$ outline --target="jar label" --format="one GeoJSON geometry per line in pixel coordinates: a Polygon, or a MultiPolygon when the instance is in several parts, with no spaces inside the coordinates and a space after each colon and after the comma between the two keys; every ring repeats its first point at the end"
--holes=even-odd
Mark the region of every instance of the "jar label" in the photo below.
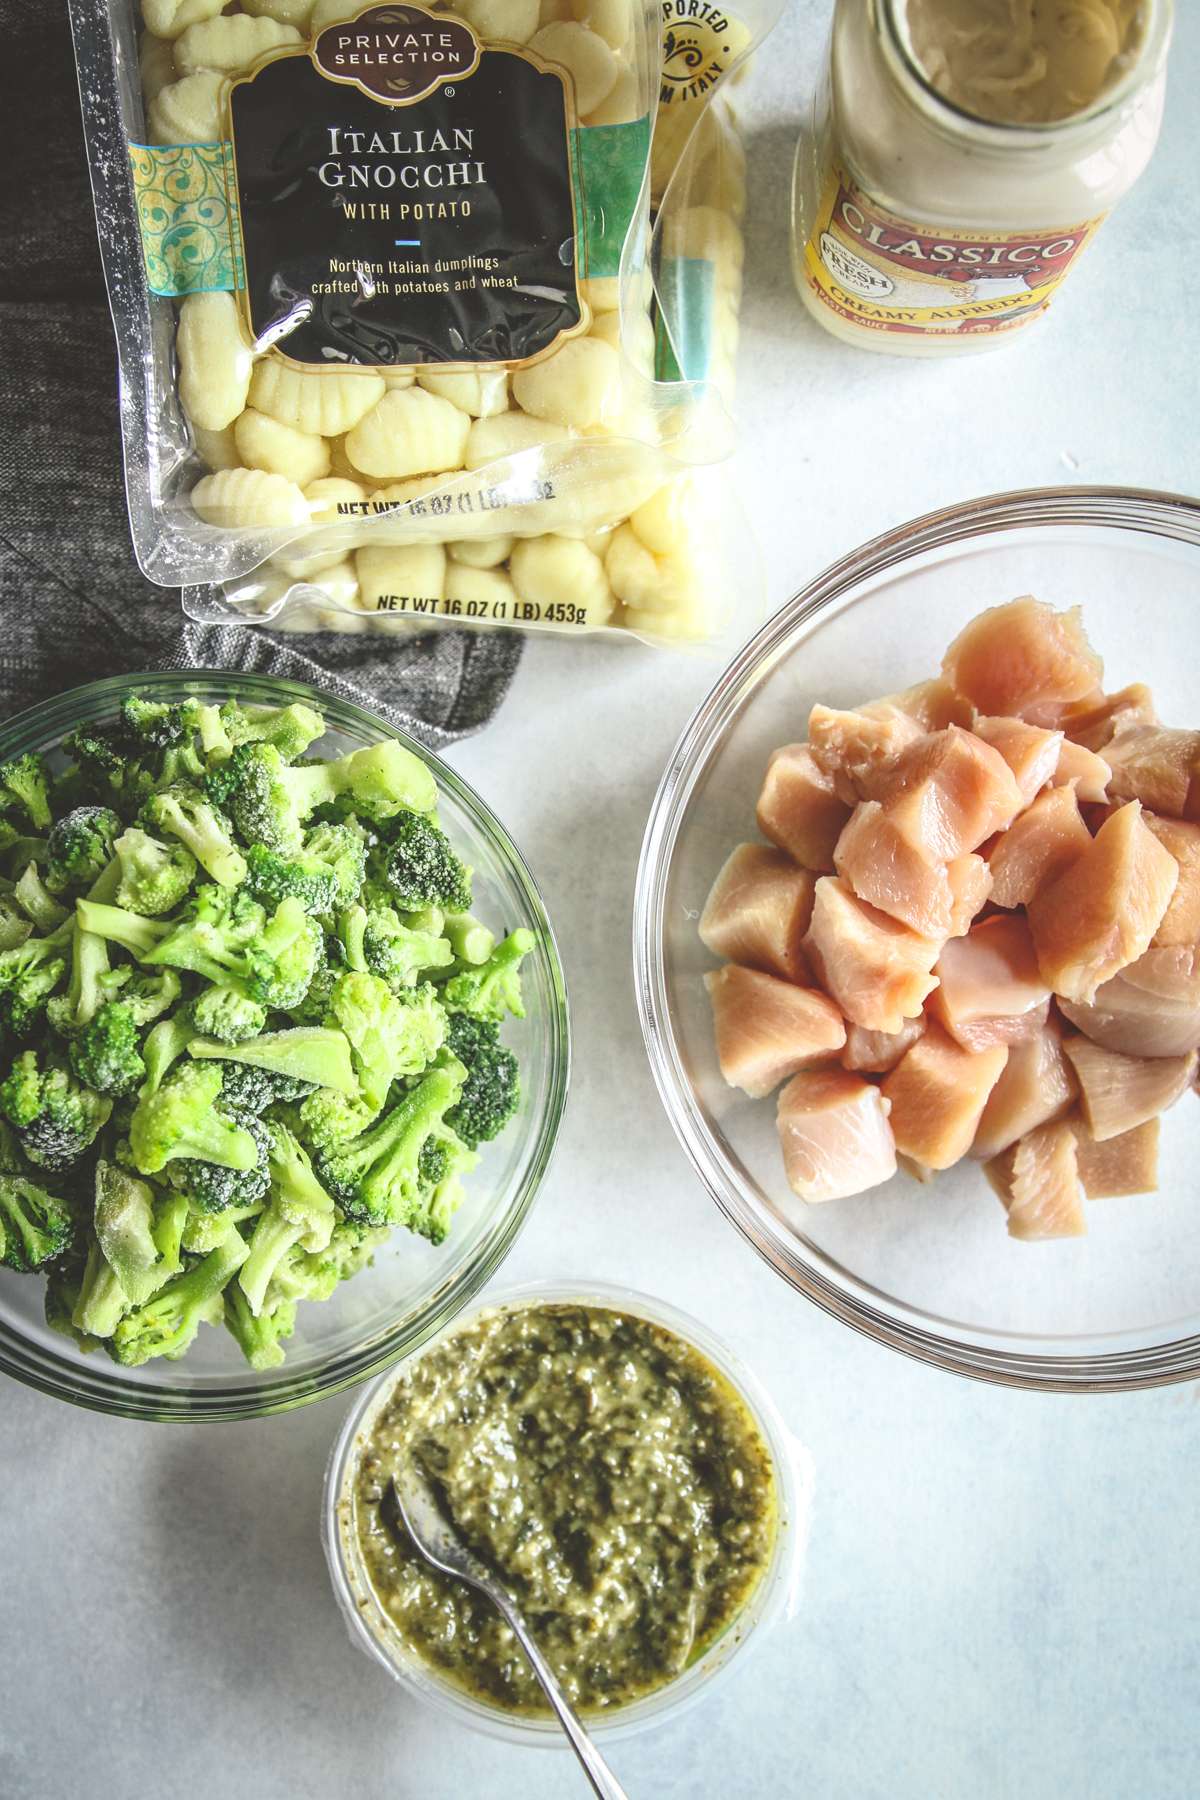
{"type": "Polygon", "coordinates": [[[1102,216],[1074,225],[1019,232],[965,230],[916,223],[885,209],[836,165],[829,172],[815,224],[804,249],[804,276],[810,291],[837,315],[865,329],[922,336],[962,336],[1015,330],[1039,317],[1103,220],[1102,216]]]}
{"type": "Polygon", "coordinates": [[[244,256],[244,303],[250,335],[301,366],[517,365],[545,354],[562,337],[584,329],[587,315],[578,293],[577,225],[588,204],[575,151],[573,86],[567,73],[520,48],[484,48],[467,23],[411,4],[374,6],[319,32],[311,43],[270,56],[229,87],[228,127],[244,256]]]}

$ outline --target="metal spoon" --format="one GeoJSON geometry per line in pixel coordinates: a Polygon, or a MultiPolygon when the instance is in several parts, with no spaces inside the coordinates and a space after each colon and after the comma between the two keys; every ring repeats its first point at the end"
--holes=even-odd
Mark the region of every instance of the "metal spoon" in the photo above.
{"type": "Polygon", "coordinates": [[[386,1495],[418,1551],[432,1566],[471,1585],[491,1600],[516,1636],[596,1795],[602,1800],[627,1800],[627,1796],[597,1749],[561,1689],[558,1680],[533,1639],[514,1598],[494,1573],[464,1544],[443,1513],[431,1484],[415,1459],[409,1459],[400,1475],[392,1479],[386,1495]]]}

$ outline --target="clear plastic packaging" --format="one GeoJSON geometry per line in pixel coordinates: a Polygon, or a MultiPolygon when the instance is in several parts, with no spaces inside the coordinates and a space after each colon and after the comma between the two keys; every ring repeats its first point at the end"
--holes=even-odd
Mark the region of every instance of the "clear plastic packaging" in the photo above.
{"type": "MultiPolygon", "coordinates": [[[[638,0],[460,0],[456,5],[369,6],[354,0],[141,0],[70,0],[97,214],[119,350],[130,518],[138,561],[151,580],[183,587],[191,616],[270,620],[304,629],[511,623],[571,632],[618,628],[659,640],[708,641],[751,624],[757,595],[724,576],[693,475],[728,455],[733,433],[715,356],[699,355],[693,284],[678,284],[657,309],[651,257],[703,263],[719,251],[725,273],[707,286],[727,320],[741,278],[701,182],[723,157],[680,159],[651,237],[650,135],[658,67],[658,16],[638,0]]],[[[742,569],[742,544],[720,547],[742,569]]]]}

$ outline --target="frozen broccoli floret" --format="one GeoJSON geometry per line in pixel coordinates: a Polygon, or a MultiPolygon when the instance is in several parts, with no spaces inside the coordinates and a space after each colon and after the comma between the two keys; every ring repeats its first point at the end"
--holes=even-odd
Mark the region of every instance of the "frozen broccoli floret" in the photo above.
{"type": "Polygon", "coordinates": [[[70,1059],[73,1070],[80,1081],[99,1093],[118,1097],[133,1093],[144,1080],[146,1069],[140,1050],[140,1032],[133,1010],[124,1000],[115,1000],[103,1004],[70,1044],[70,1059]]]}
{"type": "Polygon", "coordinates": [[[46,1012],[50,1025],[63,1036],[72,1037],[88,1023],[102,1004],[119,987],[112,980],[107,942],[104,938],[83,929],[76,919],[71,928],[70,941],[71,964],[68,984],[65,994],[56,994],[47,1001],[46,1012]]]}
{"type": "Polygon", "coordinates": [[[109,1339],[130,1305],[130,1301],[115,1271],[106,1258],[98,1241],[93,1241],[88,1249],[84,1271],[71,1316],[71,1324],[76,1332],[100,1339],[109,1339]]]}
{"type": "Polygon", "coordinates": [[[286,1010],[300,1003],[324,955],[324,938],[319,926],[295,899],[282,901],[269,919],[254,902],[223,895],[221,890],[203,886],[181,918],[144,961],[190,971],[217,985],[233,987],[264,1006],[286,1010]]]}
{"type": "Polygon", "coordinates": [[[450,1131],[443,1131],[427,1139],[422,1149],[418,1167],[420,1180],[419,1203],[409,1222],[409,1228],[436,1246],[445,1240],[453,1216],[464,1198],[462,1179],[478,1162],[478,1156],[450,1131]]]}
{"type": "Polygon", "coordinates": [[[222,1066],[222,1088],[221,1103],[224,1111],[236,1114],[247,1113],[260,1115],[273,1105],[287,1105],[301,1100],[315,1091],[315,1085],[242,1062],[223,1061],[222,1066]]]}
{"type": "MultiPolygon", "coordinates": [[[[410,989],[404,998],[397,997],[383,979],[369,973],[350,971],[340,977],[331,991],[330,1014],[353,1049],[355,1069],[363,1099],[376,1112],[385,1105],[392,1084],[397,1078],[418,1074],[433,1060],[445,1035],[445,1017],[432,988],[427,985],[419,994],[410,989]]],[[[332,1082],[322,1080],[321,1086],[335,1086],[332,1082]]]]}
{"type": "Polygon", "coordinates": [[[297,898],[310,914],[324,915],[349,902],[361,887],[365,868],[366,847],[363,838],[348,825],[318,825],[307,837],[302,849],[290,853],[255,843],[247,853],[248,872],[247,885],[259,900],[272,904],[289,897],[297,898]]]}
{"type": "Polygon", "coordinates": [[[373,1263],[375,1252],[386,1243],[390,1235],[389,1227],[369,1227],[343,1220],[335,1226],[328,1247],[323,1251],[309,1252],[297,1247],[278,1264],[263,1304],[269,1306],[284,1298],[295,1301],[328,1299],[339,1284],[373,1263]]]}
{"type": "Polygon", "coordinates": [[[186,1198],[162,1193],[115,1162],[102,1159],[96,1164],[94,1210],[94,1223],[97,1240],[129,1303],[140,1304],[181,1268],[180,1249],[186,1198]]]}
{"type": "Polygon", "coordinates": [[[239,1272],[238,1281],[255,1315],[262,1313],[267,1289],[280,1262],[298,1244],[308,1251],[321,1251],[328,1246],[336,1220],[335,1202],[318,1179],[305,1148],[286,1126],[276,1121],[270,1125],[270,1202],[257,1220],[250,1241],[250,1254],[239,1272]]]}
{"type": "Polygon", "coordinates": [[[519,928],[502,941],[484,964],[460,970],[448,979],[441,990],[443,1003],[448,1010],[467,1012],[499,1023],[509,1012],[517,1017],[525,1017],[520,978],[520,963],[535,947],[536,939],[530,930],[519,928]]]}
{"type": "Polygon", "coordinates": [[[468,912],[444,916],[442,931],[454,958],[461,963],[476,965],[484,964],[495,948],[495,936],[491,929],[468,912]]]}
{"type": "MultiPolygon", "coordinates": [[[[113,973],[123,977],[114,988],[112,997],[119,995],[122,1002],[130,1011],[138,1028],[144,1028],[158,1019],[180,1000],[182,989],[180,979],[172,969],[166,969],[153,973],[143,970],[122,969],[113,973]]],[[[102,977],[101,986],[107,991],[108,982],[102,977]]]]}
{"type": "Polygon", "coordinates": [[[265,1028],[268,1010],[260,1002],[248,998],[236,989],[223,986],[210,986],[202,991],[190,1004],[190,1013],[197,1034],[214,1039],[223,1044],[234,1044],[257,1035],[265,1028]]]}
{"type": "Polygon", "coordinates": [[[327,1151],[333,1146],[358,1136],[372,1123],[379,1109],[371,1107],[360,1096],[351,1097],[329,1089],[318,1089],[302,1101],[298,1109],[298,1128],[306,1144],[315,1152],[327,1151]]]}
{"type": "Polygon", "coordinates": [[[84,891],[94,883],[113,857],[115,842],[122,829],[121,819],[110,807],[86,805],[73,809],[54,823],[47,838],[45,883],[50,892],[58,894],[84,891]]]}
{"type": "Polygon", "coordinates": [[[138,695],[131,695],[123,701],[121,709],[121,722],[128,737],[136,744],[155,749],[165,749],[180,742],[191,727],[187,703],[157,702],[138,695]]]}
{"type": "Polygon", "coordinates": [[[10,817],[14,814],[29,823],[37,833],[46,833],[51,823],[48,776],[40,757],[32,753],[27,753],[0,764],[0,809],[10,817]]]}
{"type": "Polygon", "coordinates": [[[202,1321],[217,1322],[224,1316],[223,1290],[248,1253],[248,1247],[233,1224],[224,1238],[202,1261],[170,1281],[143,1304],[123,1316],[109,1341],[110,1352],[119,1364],[136,1367],[158,1356],[175,1359],[184,1354],[194,1339],[202,1321]]]}
{"type": "Polygon", "coordinates": [[[387,740],[331,761],[289,766],[270,743],[244,743],[211,772],[205,787],[213,803],[228,810],[244,840],[291,853],[302,847],[304,823],[317,808],[345,795],[358,813],[366,818],[383,820],[405,806],[424,812],[436,804],[436,787],[427,766],[397,743],[387,740]]]}
{"type": "Polygon", "coordinates": [[[196,1039],[189,1047],[191,1056],[201,1059],[242,1062],[314,1085],[332,1089],[350,1096],[357,1094],[358,1086],[349,1043],[341,1030],[328,1027],[303,1026],[264,1034],[235,1045],[225,1045],[212,1040],[196,1039]]]}
{"type": "Polygon", "coordinates": [[[147,1068],[140,1098],[144,1099],[157,1092],[171,1067],[183,1053],[196,1033],[188,1007],[161,1020],[149,1031],[141,1051],[147,1068]]]}
{"type": "Polygon", "coordinates": [[[58,989],[67,971],[65,952],[70,943],[71,927],[65,923],[46,937],[31,937],[12,949],[0,952],[0,1020],[15,1037],[24,1038],[41,1022],[50,996],[58,989]]]}
{"type": "Polygon", "coordinates": [[[294,761],[325,733],[325,724],[320,714],[302,703],[292,703],[283,707],[244,705],[231,701],[221,708],[220,718],[230,747],[249,742],[270,743],[286,762],[294,761]]]}
{"type": "Polygon", "coordinates": [[[147,800],[143,810],[143,822],[155,831],[164,832],[178,840],[219,886],[232,888],[238,886],[246,877],[246,861],[234,841],[230,822],[200,789],[185,783],[177,783],[147,800]]]}
{"type": "Polygon", "coordinates": [[[457,1102],[467,1072],[453,1059],[428,1071],[381,1119],[355,1138],[317,1154],[316,1172],[350,1219],[369,1225],[392,1224],[412,1225],[421,1217],[423,1196],[419,1161],[424,1142],[441,1128],[446,1114],[457,1102]]]}
{"type": "Polygon", "coordinates": [[[224,1293],[224,1322],[251,1368],[261,1371],[277,1366],[285,1360],[282,1342],[293,1334],[296,1317],[296,1301],[287,1299],[276,1299],[270,1310],[256,1315],[237,1283],[230,1283],[224,1293]]]}
{"type": "Polygon", "coordinates": [[[170,912],[183,902],[196,877],[197,864],[190,852],[179,842],[164,844],[136,825],[126,829],[114,842],[120,873],[115,899],[117,905],[143,915],[156,916],[170,912]]]}
{"type": "Polygon", "coordinates": [[[459,1103],[446,1118],[458,1137],[471,1149],[498,1136],[518,1109],[520,1094],[517,1058],[500,1043],[498,1025],[462,1012],[449,1017],[446,1041],[451,1051],[466,1067],[467,1077],[459,1103]]]}
{"type": "Polygon", "coordinates": [[[74,1236],[74,1221],[69,1205],[22,1174],[0,1173],[0,1262],[13,1269],[24,1272],[40,1269],[68,1250],[74,1236]]]}
{"type": "Polygon", "coordinates": [[[76,902],[76,921],[82,930],[116,943],[139,960],[146,961],[172,928],[164,922],[144,917],[126,908],[101,903],[85,898],[76,902]]]}
{"type": "MultiPolygon", "coordinates": [[[[0,952],[18,947],[32,935],[35,924],[17,901],[12,883],[0,883],[0,952]]],[[[29,867],[36,869],[36,864],[29,867]]]]}
{"type": "Polygon", "coordinates": [[[208,1160],[188,1157],[172,1161],[167,1175],[172,1184],[187,1194],[193,1209],[210,1214],[222,1213],[232,1208],[241,1209],[253,1208],[262,1200],[269,1186],[269,1165],[270,1137],[266,1125],[253,1114],[229,1114],[223,1115],[251,1137],[255,1146],[255,1163],[248,1169],[236,1169],[208,1160]]]}
{"type": "Polygon", "coordinates": [[[49,1170],[68,1168],[87,1151],[111,1114],[112,1101],[79,1084],[69,1070],[57,1062],[40,1059],[37,1052],[29,1049],[17,1058],[0,1088],[0,1110],[14,1127],[21,1149],[29,1161],[49,1170]]]}
{"type": "Polygon", "coordinates": [[[395,909],[385,904],[373,904],[368,908],[356,906],[343,913],[339,922],[339,933],[349,968],[367,970],[381,978],[397,993],[411,986],[423,972],[450,967],[455,955],[448,941],[437,932],[413,926],[401,919],[395,909]]]}
{"type": "Polygon", "coordinates": [[[260,1159],[259,1144],[245,1124],[233,1122],[216,1109],[222,1086],[219,1067],[188,1062],[152,1093],[144,1093],[133,1115],[128,1136],[134,1164],[142,1174],[157,1174],[171,1161],[187,1158],[217,1164],[235,1171],[256,1170],[260,1159]]]}
{"type": "Polygon", "coordinates": [[[68,910],[48,889],[42,879],[36,862],[30,861],[13,887],[13,899],[40,933],[54,932],[68,916],[68,910]]]}
{"type": "Polygon", "coordinates": [[[382,864],[384,880],[397,905],[406,912],[429,906],[453,913],[469,912],[471,901],[471,873],[459,859],[445,834],[429,819],[416,812],[406,812],[387,822],[382,864]]]}
{"type": "MultiPolygon", "coordinates": [[[[131,752],[121,726],[83,726],[65,738],[64,748],[75,757],[76,765],[73,793],[76,800],[109,805],[124,818],[130,818],[154,791],[155,777],[131,752]]],[[[56,801],[65,790],[56,789],[56,801]]]]}

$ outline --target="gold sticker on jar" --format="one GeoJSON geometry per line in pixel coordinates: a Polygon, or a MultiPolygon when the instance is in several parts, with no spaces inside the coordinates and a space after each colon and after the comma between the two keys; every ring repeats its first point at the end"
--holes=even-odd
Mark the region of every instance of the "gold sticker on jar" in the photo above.
{"type": "Polygon", "coordinates": [[[1021,232],[971,231],[913,223],[882,207],[835,165],[827,177],[817,218],[805,247],[803,273],[811,294],[838,316],[866,329],[921,336],[963,336],[1014,330],[1039,318],[1103,220],[1103,216],[1073,225],[1021,232]]]}

